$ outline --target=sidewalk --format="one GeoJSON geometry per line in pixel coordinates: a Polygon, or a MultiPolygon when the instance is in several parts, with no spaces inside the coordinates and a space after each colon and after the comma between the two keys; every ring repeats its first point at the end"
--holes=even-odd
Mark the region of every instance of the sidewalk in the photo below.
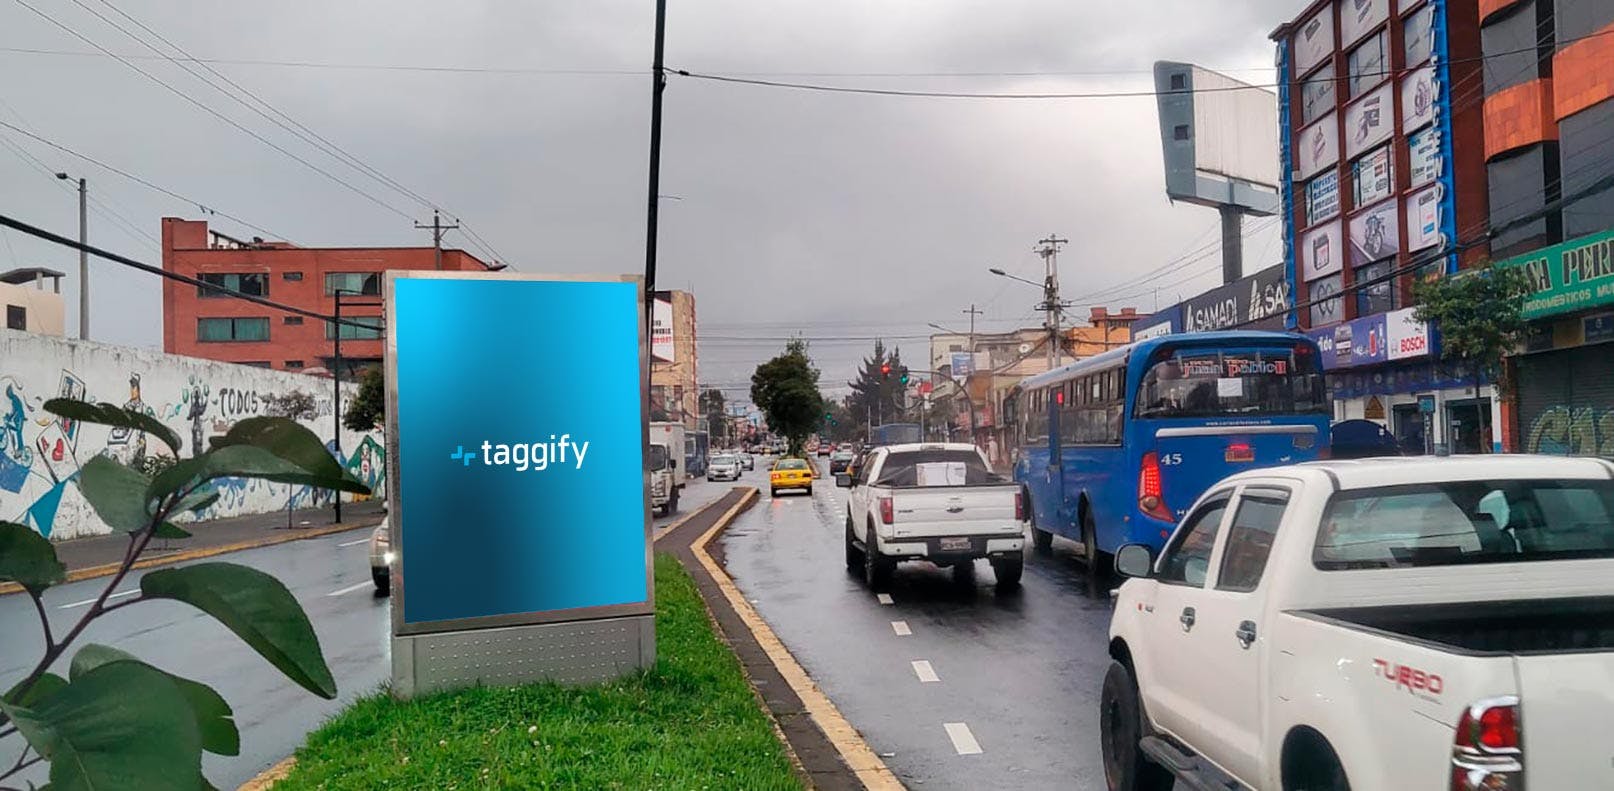
{"type": "MultiPolygon", "coordinates": [[[[344,503],[342,509],[343,523],[335,524],[331,507],[290,511],[282,511],[190,523],[181,526],[194,535],[187,539],[153,539],[137,564],[141,568],[320,536],[376,525],[382,518],[382,501],[372,500],[358,503],[344,503]]],[[[54,543],[56,554],[68,570],[69,582],[113,574],[128,548],[128,537],[122,534],[111,534],[54,543]]],[[[0,595],[19,592],[20,588],[9,582],[0,586],[0,595]]]]}

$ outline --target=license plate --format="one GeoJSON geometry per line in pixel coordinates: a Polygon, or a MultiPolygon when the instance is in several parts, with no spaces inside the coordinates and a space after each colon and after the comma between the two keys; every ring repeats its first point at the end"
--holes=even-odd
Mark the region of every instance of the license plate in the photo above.
{"type": "Polygon", "coordinates": [[[940,549],[944,551],[958,551],[971,549],[972,545],[972,540],[967,537],[940,538],[940,549]]]}

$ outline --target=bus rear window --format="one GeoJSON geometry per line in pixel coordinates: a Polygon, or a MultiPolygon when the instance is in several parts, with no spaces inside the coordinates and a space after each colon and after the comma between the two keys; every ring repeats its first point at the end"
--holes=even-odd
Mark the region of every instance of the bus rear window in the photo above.
{"type": "Polygon", "coordinates": [[[1249,416],[1326,413],[1328,409],[1324,380],[1314,353],[1307,347],[1264,348],[1232,350],[1166,347],[1156,353],[1138,386],[1134,417],[1142,418],[1249,416]]]}

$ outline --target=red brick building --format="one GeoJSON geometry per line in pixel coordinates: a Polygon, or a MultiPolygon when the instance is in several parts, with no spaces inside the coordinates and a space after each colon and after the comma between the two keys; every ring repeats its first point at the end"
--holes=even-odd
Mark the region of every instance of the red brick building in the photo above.
{"type": "MultiPolygon", "coordinates": [[[[435,248],[303,248],[289,243],[261,240],[241,241],[209,229],[206,222],[169,217],[162,220],[162,268],[210,283],[206,288],[166,279],[163,288],[164,352],[270,368],[299,371],[331,370],[338,325],[227,297],[225,290],[255,295],[325,315],[335,314],[337,291],[358,293],[342,296],[342,317],[373,323],[376,329],[340,325],[344,376],[381,360],[383,351],[381,273],[389,269],[430,270],[438,267],[435,248]]],[[[488,271],[494,268],[461,249],[441,250],[441,269],[453,271],[488,271]]]]}

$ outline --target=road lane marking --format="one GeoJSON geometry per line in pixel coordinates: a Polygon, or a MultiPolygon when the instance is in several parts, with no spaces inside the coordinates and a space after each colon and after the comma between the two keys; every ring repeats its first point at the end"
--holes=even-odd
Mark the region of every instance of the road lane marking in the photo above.
{"type": "Polygon", "coordinates": [[[937,675],[930,662],[926,660],[916,660],[911,662],[913,670],[921,683],[936,683],[940,681],[939,676],[937,675]]]}
{"type": "MultiPolygon", "coordinates": [[[[88,599],[59,606],[59,609],[67,609],[90,605],[96,601],[96,598],[88,599]]],[[[111,594],[106,599],[110,600],[137,594],[140,589],[131,589],[111,594]]]]}
{"type": "Polygon", "coordinates": [[[879,593],[877,597],[878,602],[883,605],[892,605],[895,603],[889,593],[879,593]]]}
{"type": "Polygon", "coordinates": [[[893,630],[897,636],[908,636],[912,634],[911,630],[906,621],[899,620],[890,622],[893,630]]]}
{"type": "Polygon", "coordinates": [[[371,540],[367,537],[341,543],[335,545],[339,548],[343,548],[363,544],[371,540]]]}
{"type": "Polygon", "coordinates": [[[334,597],[357,591],[363,588],[371,586],[375,583],[371,581],[365,581],[325,594],[329,597],[334,597]]]}
{"type": "Polygon", "coordinates": [[[944,723],[944,728],[952,743],[957,755],[975,755],[984,753],[982,749],[965,722],[944,723]]]}

